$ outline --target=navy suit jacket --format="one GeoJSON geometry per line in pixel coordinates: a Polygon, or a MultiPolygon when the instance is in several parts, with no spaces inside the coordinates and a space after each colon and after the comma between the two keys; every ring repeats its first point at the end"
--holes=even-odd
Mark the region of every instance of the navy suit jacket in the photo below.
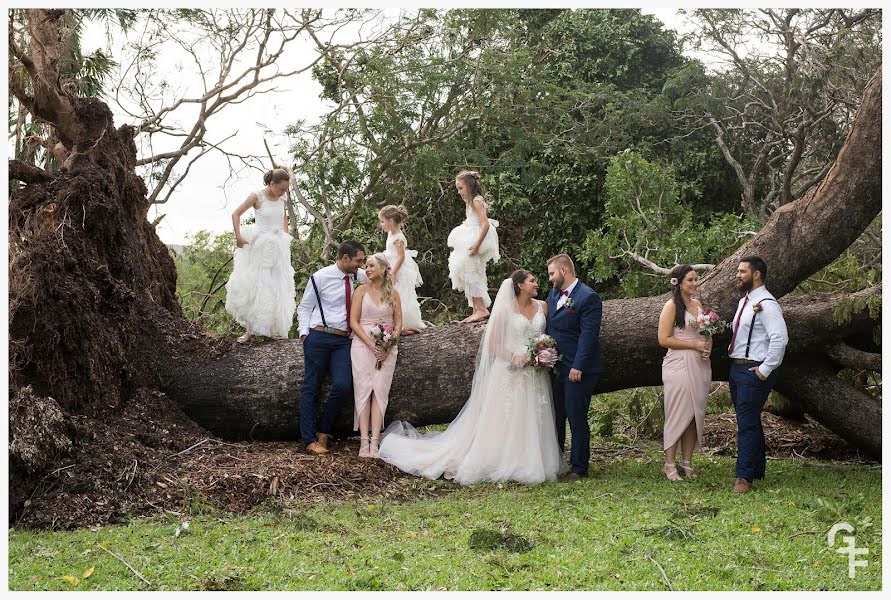
{"type": "Polygon", "coordinates": [[[580,370],[584,375],[603,372],[600,345],[600,331],[602,316],[602,302],[598,294],[579,280],[568,297],[572,299],[572,306],[557,309],[558,289],[552,289],[547,298],[548,314],[546,333],[555,339],[558,350],[563,356],[563,365],[580,370]]]}

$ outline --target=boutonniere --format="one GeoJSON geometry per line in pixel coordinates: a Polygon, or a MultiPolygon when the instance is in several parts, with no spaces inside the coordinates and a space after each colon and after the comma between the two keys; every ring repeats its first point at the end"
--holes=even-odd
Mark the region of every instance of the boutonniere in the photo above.
{"type": "Polygon", "coordinates": [[[756,314],[762,311],[763,310],[762,303],[760,302],[752,306],[753,313],[756,314]]]}
{"type": "Polygon", "coordinates": [[[351,275],[351,280],[354,288],[358,287],[359,283],[358,275],[359,274],[355,273],[351,275]]]}
{"type": "Polygon", "coordinates": [[[569,297],[568,296],[564,303],[564,308],[570,309],[574,306],[574,302],[573,298],[569,297]]]}

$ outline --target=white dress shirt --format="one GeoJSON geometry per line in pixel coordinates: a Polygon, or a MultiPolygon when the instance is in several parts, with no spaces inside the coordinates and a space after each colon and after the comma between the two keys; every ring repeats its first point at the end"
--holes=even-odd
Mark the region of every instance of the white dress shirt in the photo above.
{"type": "Polygon", "coordinates": [[[566,290],[567,294],[559,296],[556,304],[556,308],[558,309],[562,308],[570,294],[571,294],[574,288],[578,284],[579,280],[577,278],[566,290]]]}
{"type": "Polygon", "coordinates": [[[766,378],[781,364],[788,341],[788,334],[780,305],[763,285],[753,290],[739,301],[738,307],[730,326],[733,326],[739,317],[739,322],[730,356],[732,358],[745,358],[750,329],[752,329],[751,342],[749,346],[748,360],[763,361],[757,370],[766,378]],[[761,309],[754,321],[754,329],[752,318],[755,313],[753,307],[760,304],[761,309]],[[748,303],[744,302],[748,296],[748,303]]]}
{"type": "MultiPolygon", "coordinates": [[[[333,264],[317,271],[314,276],[321,300],[321,304],[328,327],[347,331],[348,317],[346,310],[346,303],[344,277],[348,275],[339,269],[337,265],[333,264]]],[[[300,336],[307,335],[311,327],[324,325],[319,307],[319,302],[312,284],[312,280],[308,280],[302,299],[297,308],[300,336]]],[[[356,277],[359,284],[368,282],[364,269],[359,269],[356,277]]],[[[353,293],[355,293],[356,281],[351,274],[349,278],[353,293]]]]}

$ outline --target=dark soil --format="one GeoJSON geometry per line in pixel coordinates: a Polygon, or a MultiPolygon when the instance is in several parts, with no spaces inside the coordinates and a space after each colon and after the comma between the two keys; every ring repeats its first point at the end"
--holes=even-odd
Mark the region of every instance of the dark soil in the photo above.
{"type": "MultiPolygon", "coordinates": [[[[272,502],[289,504],[358,498],[385,498],[392,501],[447,493],[457,486],[446,481],[432,482],[411,477],[380,461],[357,458],[357,439],[335,441],[331,453],[321,457],[306,454],[299,443],[275,442],[231,443],[218,439],[192,423],[171,400],[161,393],[141,390],[123,407],[98,418],[79,415],[69,416],[73,447],[68,458],[36,483],[13,477],[10,494],[11,526],[68,529],[125,522],[131,518],[169,511],[180,515],[207,509],[244,513],[272,502]]],[[[862,459],[857,450],[821,426],[811,422],[795,423],[765,412],[763,419],[770,456],[857,461],[862,459]]],[[[733,455],[735,451],[735,421],[732,414],[706,416],[704,452],[733,455]]],[[[609,462],[615,453],[594,448],[594,463],[609,462]]],[[[642,455],[649,442],[640,442],[631,450],[642,455]]]]}

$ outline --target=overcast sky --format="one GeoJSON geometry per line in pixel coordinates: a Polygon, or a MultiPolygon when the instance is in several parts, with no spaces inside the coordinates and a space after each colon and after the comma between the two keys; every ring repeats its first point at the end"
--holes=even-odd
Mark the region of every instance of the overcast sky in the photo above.
{"type": "MultiPolygon", "coordinates": [[[[261,175],[255,171],[245,172],[240,177],[228,180],[229,167],[225,158],[218,153],[210,153],[194,164],[188,176],[178,187],[167,203],[153,206],[147,218],[154,220],[159,214],[166,214],[157,229],[160,238],[167,244],[184,244],[188,236],[202,229],[218,232],[231,230],[231,212],[249,193],[262,187],[261,175]]],[[[281,81],[278,91],[255,97],[242,104],[228,107],[208,121],[207,141],[218,141],[237,131],[229,146],[235,141],[239,154],[266,155],[263,141],[265,136],[277,160],[291,164],[284,137],[276,134],[300,119],[314,122],[324,110],[319,96],[320,88],[308,72],[281,81]]],[[[188,90],[194,81],[194,67],[187,62],[185,54],[171,53],[163,57],[161,69],[170,83],[188,90]]],[[[85,54],[101,48],[119,57],[116,46],[110,48],[104,25],[94,24],[87,28],[83,40],[85,54]]],[[[308,64],[316,55],[311,44],[305,43],[295,47],[287,57],[288,69],[308,64]]],[[[643,9],[647,13],[653,14],[669,28],[682,31],[684,22],[675,9],[643,9]]],[[[115,122],[117,126],[135,121],[130,117],[116,110],[115,122]]]]}

